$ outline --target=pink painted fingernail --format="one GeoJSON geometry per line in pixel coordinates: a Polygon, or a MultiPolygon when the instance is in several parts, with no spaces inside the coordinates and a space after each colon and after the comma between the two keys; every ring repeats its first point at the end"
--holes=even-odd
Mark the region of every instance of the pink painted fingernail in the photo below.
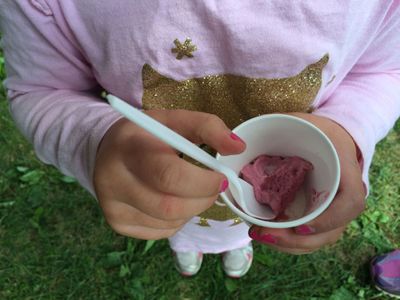
{"type": "Polygon", "coordinates": [[[253,230],[249,232],[250,239],[251,238],[259,242],[267,244],[276,244],[277,242],[277,238],[274,236],[270,234],[265,234],[261,235],[255,230],[253,230]]]}
{"type": "Polygon", "coordinates": [[[261,235],[260,240],[260,242],[268,244],[276,244],[277,242],[277,238],[274,236],[270,234],[264,234],[266,235],[261,235]]]}
{"type": "Polygon", "coordinates": [[[295,230],[297,234],[304,235],[308,235],[314,233],[315,233],[315,229],[307,225],[301,225],[297,227],[296,226],[295,230]]]}
{"type": "Polygon", "coordinates": [[[259,240],[259,235],[257,231],[255,230],[250,230],[248,234],[250,235],[248,236],[254,240],[259,240]]]}
{"type": "Polygon", "coordinates": [[[220,189],[220,193],[225,192],[226,188],[227,189],[229,185],[229,183],[227,179],[224,179],[221,185],[220,189]]]}
{"type": "Polygon", "coordinates": [[[239,136],[234,133],[231,133],[230,135],[231,139],[233,139],[235,141],[239,141],[244,144],[246,143],[239,137],[239,136]]]}

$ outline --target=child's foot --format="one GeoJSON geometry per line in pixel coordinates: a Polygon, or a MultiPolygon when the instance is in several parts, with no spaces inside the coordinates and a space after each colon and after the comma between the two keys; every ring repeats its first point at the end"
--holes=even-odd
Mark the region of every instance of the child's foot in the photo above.
{"type": "Polygon", "coordinates": [[[222,258],[223,262],[223,268],[227,276],[234,278],[239,278],[245,275],[251,267],[253,259],[253,248],[250,242],[248,245],[242,248],[235,249],[224,253],[222,258]]]}
{"type": "Polygon", "coordinates": [[[370,268],[373,284],[380,290],[389,295],[400,299],[400,249],[386,254],[374,257],[371,262],[370,268]]]}
{"type": "Polygon", "coordinates": [[[203,259],[203,254],[200,252],[191,251],[193,252],[174,252],[175,264],[176,267],[178,271],[181,275],[186,276],[188,277],[193,276],[198,273],[199,269],[200,270],[203,259]]]}

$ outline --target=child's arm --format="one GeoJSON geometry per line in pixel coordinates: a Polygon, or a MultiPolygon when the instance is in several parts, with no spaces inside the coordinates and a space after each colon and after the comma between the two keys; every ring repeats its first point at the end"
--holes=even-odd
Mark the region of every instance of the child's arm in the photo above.
{"type": "MultiPolygon", "coordinates": [[[[43,1],[0,1],[0,29],[3,35],[2,45],[5,53],[7,74],[6,82],[12,115],[18,127],[32,143],[39,158],[45,162],[54,165],[66,174],[76,177],[81,184],[98,197],[108,223],[119,233],[139,238],[154,239],[172,235],[189,219],[211,206],[217,197],[221,187],[226,188],[222,174],[197,167],[179,158],[176,152],[115,113],[111,107],[92,92],[98,85],[90,66],[74,37],[63,32],[53,19],[52,12],[43,1]]],[[[244,149],[244,144],[232,138],[230,130],[217,118],[206,114],[183,111],[153,111],[149,114],[198,143],[207,143],[222,153],[238,153],[244,149]]]]}
{"type": "Polygon", "coordinates": [[[388,14],[386,21],[379,29],[373,42],[367,48],[356,64],[331,96],[323,101],[314,113],[335,121],[346,129],[354,139],[362,154],[363,180],[368,185],[368,172],[377,142],[386,136],[400,115],[400,5],[396,4],[388,14]]]}
{"type": "Polygon", "coordinates": [[[393,4],[387,15],[385,22],[378,30],[373,43],[366,46],[366,50],[355,65],[332,95],[321,104],[312,115],[300,114],[300,116],[314,123],[330,137],[338,152],[341,163],[342,175],[338,193],[332,204],[322,215],[305,226],[301,226],[295,230],[281,230],[253,228],[251,232],[252,237],[262,241],[262,235],[270,234],[274,236],[276,242],[274,247],[282,251],[299,254],[312,252],[325,245],[335,242],[341,235],[347,224],[361,213],[365,206],[365,194],[362,179],[366,185],[368,181],[368,170],[370,166],[376,143],[386,135],[400,114],[400,5],[393,4]],[[356,144],[361,152],[361,158],[357,157],[356,144]],[[362,166],[362,173],[358,161],[362,166]]]}
{"type": "MultiPolygon", "coordinates": [[[[72,37],[66,36],[55,23],[52,12],[45,7],[35,8],[31,5],[32,1],[5,1],[0,3],[0,29],[2,33],[2,42],[6,63],[7,78],[5,82],[10,102],[10,109],[15,122],[21,131],[33,145],[37,154],[42,161],[54,165],[64,173],[76,177],[80,183],[94,195],[93,185],[91,181],[95,158],[94,154],[103,135],[114,122],[120,118],[107,104],[94,94],[89,91],[99,87],[91,71],[90,66],[78,49],[72,42],[72,37]]],[[[46,3],[40,1],[36,3],[46,3]]]]}

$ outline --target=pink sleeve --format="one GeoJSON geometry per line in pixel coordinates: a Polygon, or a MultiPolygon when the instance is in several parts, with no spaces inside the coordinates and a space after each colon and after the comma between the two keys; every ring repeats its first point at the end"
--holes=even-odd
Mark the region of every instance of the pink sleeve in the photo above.
{"type": "Polygon", "coordinates": [[[0,29],[3,34],[2,44],[6,61],[7,80],[4,82],[8,90],[11,113],[17,125],[22,132],[32,143],[38,156],[43,162],[54,165],[64,173],[76,177],[79,183],[94,195],[92,178],[97,148],[104,134],[109,128],[120,116],[116,113],[92,91],[98,89],[97,83],[93,76],[89,65],[69,37],[59,29],[55,23],[51,12],[44,1],[37,0],[23,1],[6,1],[0,4],[0,29]]]}
{"type": "Polygon", "coordinates": [[[385,137],[400,115],[400,5],[393,4],[393,8],[389,11],[386,19],[373,42],[369,45],[356,64],[340,84],[333,94],[328,98],[324,100],[314,113],[334,120],[346,129],[352,136],[361,151],[363,162],[363,179],[368,187],[368,174],[376,144],[385,137]]]}

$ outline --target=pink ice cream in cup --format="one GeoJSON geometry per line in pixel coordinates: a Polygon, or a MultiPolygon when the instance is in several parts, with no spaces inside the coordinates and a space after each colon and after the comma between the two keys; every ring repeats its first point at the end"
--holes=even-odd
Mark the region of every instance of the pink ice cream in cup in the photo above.
{"type": "Polygon", "coordinates": [[[241,169],[240,175],[244,180],[253,186],[255,197],[258,202],[269,206],[272,211],[281,218],[285,218],[284,212],[289,205],[295,200],[297,192],[302,188],[308,173],[313,170],[313,165],[309,162],[297,156],[289,157],[277,156],[261,155],[241,169]]]}
{"type": "Polygon", "coordinates": [[[335,197],[339,185],[340,175],[340,169],[339,158],[333,145],[329,139],[322,131],[312,124],[300,118],[288,115],[278,114],[270,114],[251,119],[241,124],[232,131],[247,144],[246,150],[241,154],[227,156],[217,155],[217,159],[228,166],[246,181],[253,185],[256,198],[260,203],[264,202],[278,218],[270,220],[260,219],[246,214],[235,200],[229,189],[220,195],[228,207],[246,222],[264,227],[279,228],[295,227],[308,222],[320,215],[329,205],[335,197]]]}

